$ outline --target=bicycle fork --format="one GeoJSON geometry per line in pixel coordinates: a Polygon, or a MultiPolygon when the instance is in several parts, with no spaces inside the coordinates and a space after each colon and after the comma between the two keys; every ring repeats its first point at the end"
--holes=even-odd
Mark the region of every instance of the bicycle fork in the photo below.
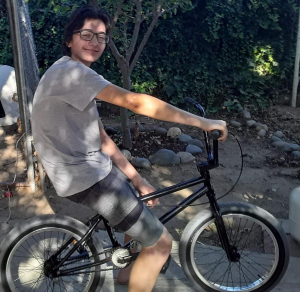
{"type": "Polygon", "coordinates": [[[206,178],[205,184],[208,189],[208,193],[207,196],[209,200],[212,211],[215,218],[215,221],[216,227],[221,244],[222,247],[226,253],[227,257],[230,262],[238,262],[240,258],[240,254],[238,252],[236,247],[230,244],[223,219],[219,205],[216,199],[216,195],[214,191],[212,184],[211,186],[209,171],[202,175],[206,178]]]}

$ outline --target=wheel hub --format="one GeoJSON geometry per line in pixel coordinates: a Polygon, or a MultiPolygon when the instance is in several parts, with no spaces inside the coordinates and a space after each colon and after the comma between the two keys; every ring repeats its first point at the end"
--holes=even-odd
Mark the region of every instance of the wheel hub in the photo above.
{"type": "Polygon", "coordinates": [[[44,267],[44,275],[47,277],[52,279],[54,275],[53,269],[55,265],[55,263],[50,261],[51,260],[47,260],[46,262],[45,260],[44,267]]]}

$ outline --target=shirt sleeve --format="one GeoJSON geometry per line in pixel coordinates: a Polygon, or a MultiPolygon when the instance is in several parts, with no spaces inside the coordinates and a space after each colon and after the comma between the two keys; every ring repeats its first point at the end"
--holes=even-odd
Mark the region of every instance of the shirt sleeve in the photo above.
{"type": "Polygon", "coordinates": [[[80,111],[83,111],[92,100],[97,96],[99,92],[103,90],[110,82],[105,79],[94,71],[80,62],[70,61],[71,62],[70,66],[67,66],[63,68],[60,68],[62,74],[57,74],[61,77],[58,82],[61,86],[61,91],[59,95],[54,94],[59,97],[62,101],[66,102],[80,111]]]}

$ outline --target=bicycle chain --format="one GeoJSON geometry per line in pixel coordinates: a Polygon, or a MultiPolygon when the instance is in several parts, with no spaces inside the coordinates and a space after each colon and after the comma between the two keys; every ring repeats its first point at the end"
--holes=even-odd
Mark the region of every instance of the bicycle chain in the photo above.
{"type": "MultiPolygon", "coordinates": [[[[101,269],[90,271],[85,271],[87,272],[81,271],[83,272],[79,272],[67,273],[69,274],[64,276],[76,275],[85,274],[86,274],[98,272],[105,271],[115,270],[119,270],[121,268],[115,267],[111,267],[113,268],[101,269]]],[[[117,248],[113,248],[112,250],[108,252],[106,251],[100,252],[94,255],[89,257],[88,259],[107,253],[110,253],[110,257],[117,248]]],[[[74,260],[70,263],[66,264],[69,265],[80,261],[83,259],[77,259],[79,260],[74,260]]]]}

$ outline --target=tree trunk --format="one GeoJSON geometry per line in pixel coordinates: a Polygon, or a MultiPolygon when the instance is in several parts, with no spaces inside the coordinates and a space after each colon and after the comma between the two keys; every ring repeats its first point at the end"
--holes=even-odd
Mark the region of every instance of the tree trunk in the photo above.
{"type": "MultiPolygon", "coordinates": [[[[121,122],[122,129],[123,145],[125,148],[130,149],[132,148],[132,142],[130,130],[129,125],[128,110],[124,108],[120,108],[121,122]]],[[[131,84],[130,75],[127,69],[125,73],[122,69],[123,87],[124,89],[129,90],[131,89],[131,84]]]]}

